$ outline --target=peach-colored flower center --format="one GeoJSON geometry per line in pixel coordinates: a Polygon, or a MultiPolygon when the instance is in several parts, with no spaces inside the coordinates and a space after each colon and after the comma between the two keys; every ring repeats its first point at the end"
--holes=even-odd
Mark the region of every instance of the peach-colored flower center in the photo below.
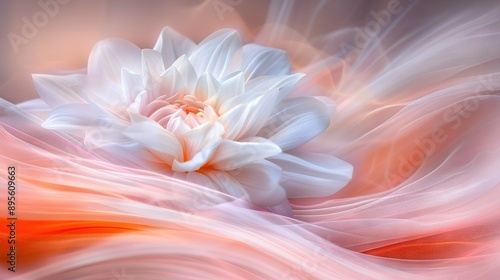
{"type": "Polygon", "coordinates": [[[194,96],[190,95],[185,95],[183,98],[175,101],[171,104],[176,106],[187,114],[194,114],[198,116],[203,117],[204,113],[204,108],[206,104],[198,100],[199,99],[194,96]]]}
{"type": "Polygon", "coordinates": [[[145,106],[141,108],[141,114],[155,121],[164,127],[165,127],[174,115],[180,117],[192,128],[200,125],[203,121],[205,114],[204,110],[207,105],[196,97],[191,95],[181,95],[174,98],[165,95],[157,98],[145,106]]]}

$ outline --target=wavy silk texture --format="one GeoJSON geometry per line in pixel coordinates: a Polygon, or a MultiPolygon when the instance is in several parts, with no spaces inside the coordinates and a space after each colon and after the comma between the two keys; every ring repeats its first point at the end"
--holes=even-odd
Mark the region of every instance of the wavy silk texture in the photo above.
{"type": "MultiPolygon", "coordinates": [[[[367,8],[339,1],[335,6],[335,19],[320,15],[326,2],[269,1],[265,23],[253,31],[217,27],[200,40],[166,25],[154,44],[145,48],[125,39],[107,39],[97,42],[90,53],[86,69],[31,76],[39,97],[14,104],[0,98],[0,161],[2,194],[16,197],[15,213],[7,212],[8,199],[1,199],[3,216],[0,279],[400,279],[497,279],[500,272],[500,101],[498,97],[500,86],[500,8],[485,2],[426,20],[421,16],[430,10],[420,2],[391,0],[369,12],[369,20],[349,23],[349,11],[367,8]],[[15,249],[7,244],[15,233],[15,249]],[[7,187],[16,184],[15,192],[9,193],[7,187]],[[336,24],[320,23],[326,18],[336,24]]],[[[216,12],[238,13],[239,0],[213,3],[216,12]]]]}

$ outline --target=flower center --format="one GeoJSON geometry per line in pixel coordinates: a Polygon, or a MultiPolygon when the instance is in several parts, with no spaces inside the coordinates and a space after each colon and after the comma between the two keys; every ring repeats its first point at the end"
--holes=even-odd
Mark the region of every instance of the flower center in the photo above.
{"type": "Polygon", "coordinates": [[[194,96],[190,95],[185,95],[183,98],[175,101],[171,104],[176,106],[187,114],[195,114],[196,116],[203,117],[204,115],[204,109],[206,105],[206,104],[198,100],[199,99],[194,96]]]}
{"type": "Polygon", "coordinates": [[[179,95],[175,97],[163,95],[159,97],[147,104],[142,104],[140,108],[140,113],[145,116],[155,121],[165,128],[172,117],[179,117],[183,119],[185,123],[189,125],[192,128],[196,127],[203,123],[206,116],[205,109],[208,105],[201,101],[196,97],[192,95],[179,95]]]}

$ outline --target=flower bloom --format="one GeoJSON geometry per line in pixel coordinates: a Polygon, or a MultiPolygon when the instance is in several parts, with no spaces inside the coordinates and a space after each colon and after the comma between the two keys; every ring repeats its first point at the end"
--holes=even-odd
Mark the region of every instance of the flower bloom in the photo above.
{"type": "Polygon", "coordinates": [[[242,197],[258,205],[272,207],[284,202],[291,197],[319,197],[333,194],[348,182],[352,173],[352,166],[330,155],[309,153],[299,147],[314,138],[329,126],[334,107],[329,100],[307,96],[286,98],[303,74],[293,73],[286,52],[253,44],[243,45],[237,31],[226,29],[217,31],[197,45],[187,38],[169,28],[164,28],[153,49],[142,49],[127,41],[112,39],[101,41],[94,48],[89,58],[87,73],[61,76],[33,75],[34,82],[41,98],[48,107],[44,127],[69,134],[108,159],[119,163],[157,171],[184,180],[200,184],[237,197],[242,197]]]}

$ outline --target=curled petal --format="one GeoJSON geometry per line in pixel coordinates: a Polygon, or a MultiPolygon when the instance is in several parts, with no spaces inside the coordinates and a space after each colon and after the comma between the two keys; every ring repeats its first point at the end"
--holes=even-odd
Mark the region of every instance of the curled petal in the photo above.
{"type": "Polygon", "coordinates": [[[210,167],[220,170],[231,170],[240,168],[250,163],[281,153],[281,149],[274,143],[266,139],[258,137],[254,137],[238,142],[225,140],[219,145],[213,158],[209,163],[210,167]]]}
{"type": "Polygon", "coordinates": [[[220,123],[216,122],[214,124],[206,123],[199,126],[184,133],[183,137],[185,145],[185,152],[188,159],[192,157],[197,153],[201,151],[207,144],[216,139],[220,140],[221,136],[224,132],[224,127],[220,123]]]}
{"type": "Polygon", "coordinates": [[[180,116],[176,115],[178,113],[174,113],[171,118],[169,122],[167,123],[166,130],[170,131],[172,133],[177,137],[180,139],[183,138],[183,135],[188,132],[191,128],[184,122],[180,116]]]}
{"type": "Polygon", "coordinates": [[[176,137],[156,123],[151,121],[143,121],[134,124],[127,128],[124,132],[125,135],[134,140],[140,143],[144,146],[156,152],[159,156],[164,158],[166,163],[172,163],[174,159],[183,159],[182,147],[176,137]]]}
{"type": "Polygon", "coordinates": [[[172,170],[178,172],[189,172],[196,171],[206,164],[208,160],[212,157],[221,141],[220,137],[219,139],[214,139],[210,141],[203,146],[200,151],[199,151],[186,161],[182,162],[178,161],[179,160],[174,159],[172,166],[172,170]]]}
{"type": "Polygon", "coordinates": [[[324,103],[317,99],[310,97],[298,97],[300,98],[287,99],[280,103],[275,114],[268,119],[266,126],[262,128],[258,135],[269,139],[276,143],[285,151],[299,146],[309,141],[314,138],[326,129],[330,125],[331,108],[328,108],[324,103]]]}

